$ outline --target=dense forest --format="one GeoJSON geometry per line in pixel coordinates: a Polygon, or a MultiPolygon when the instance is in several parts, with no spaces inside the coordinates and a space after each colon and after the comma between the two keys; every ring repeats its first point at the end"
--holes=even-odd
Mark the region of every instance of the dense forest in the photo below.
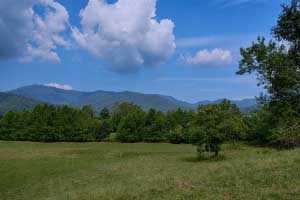
{"type": "Polygon", "coordinates": [[[273,40],[268,41],[262,36],[248,48],[241,48],[242,57],[237,74],[241,75],[254,73],[257,77],[259,84],[266,92],[259,97],[260,106],[258,110],[249,114],[242,114],[236,105],[226,100],[218,104],[199,106],[196,111],[179,109],[171,112],[162,112],[154,109],[144,110],[138,106],[130,103],[117,104],[110,110],[104,108],[96,114],[90,106],[85,106],[81,109],[77,109],[66,106],[57,106],[44,104],[36,106],[33,111],[7,112],[0,121],[0,140],[18,140],[52,142],[65,141],[83,142],[102,141],[137,142],[155,142],[188,143],[197,145],[199,154],[209,152],[218,155],[222,143],[242,140],[261,145],[268,145],[278,148],[292,148],[300,146],[300,20],[300,13],[298,1],[292,1],[292,6],[284,5],[276,26],[272,28],[273,40]]]}

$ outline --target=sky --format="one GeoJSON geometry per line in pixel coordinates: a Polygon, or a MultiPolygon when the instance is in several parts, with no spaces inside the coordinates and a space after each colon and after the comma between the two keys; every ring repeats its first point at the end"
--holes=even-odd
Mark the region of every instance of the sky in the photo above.
{"type": "Polygon", "coordinates": [[[203,100],[214,100],[222,98],[237,99],[252,98],[259,95],[262,89],[258,87],[255,77],[247,75],[239,76],[234,73],[238,70],[238,63],[241,58],[239,52],[240,47],[248,47],[259,36],[264,36],[270,40],[270,30],[275,24],[283,3],[290,3],[286,0],[132,0],[1,0],[0,5],[0,91],[8,91],[23,86],[34,84],[38,84],[61,88],[66,90],[93,91],[97,90],[118,91],[132,91],[144,93],[169,95],[181,100],[192,102],[203,100]]]}

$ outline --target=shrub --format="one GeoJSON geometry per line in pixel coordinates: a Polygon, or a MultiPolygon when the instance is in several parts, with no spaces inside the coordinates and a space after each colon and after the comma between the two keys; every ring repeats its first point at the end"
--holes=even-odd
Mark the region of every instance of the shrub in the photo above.
{"type": "Polygon", "coordinates": [[[190,142],[196,146],[197,146],[197,151],[199,159],[200,158],[204,157],[207,152],[209,155],[214,154],[214,156],[218,156],[221,149],[221,144],[222,144],[224,140],[224,136],[216,129],[214,128],[198,127],[190,130],[190,142]]]}

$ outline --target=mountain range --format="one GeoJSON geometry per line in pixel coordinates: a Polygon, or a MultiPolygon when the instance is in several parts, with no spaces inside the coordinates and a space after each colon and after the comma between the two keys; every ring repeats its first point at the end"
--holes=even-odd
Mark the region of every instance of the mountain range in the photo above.
{"type": "MultiPolygon", "coordinates": [[[[205,105],[219,102],[222,100],[210,101],[201,101],[197,103],[190,103],[178,100],[170,96],[154,94],[145,94],[127,91],[122,92],[100,91],[102,90],[91,92],[85,92],[70,90],[66,90],[40,85],[32,85],[23,87],[4,93],[0,93],[0,113],[9,110],[20,110],[23,108],[30,109],[42,102],[58,105],[68,105],[76,107],[81,107],[85,105],[91,105],[95,111],[99,111],[105,107],[111,109],[115,103],[128,102],[136,104],[140,106],[145,110],[153,108],[163,111],[167,111],[174,110],[178,108],[189,109],[195,109],[200,105],[205,105]]],[[[255,99],[245,99],[243,100],[233,101],[242,111],[246,111],[257,106],[255,99]]]]}

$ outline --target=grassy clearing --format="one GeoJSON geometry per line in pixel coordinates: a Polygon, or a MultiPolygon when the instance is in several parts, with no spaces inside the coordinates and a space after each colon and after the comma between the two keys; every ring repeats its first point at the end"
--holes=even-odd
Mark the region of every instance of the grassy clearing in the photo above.
{"type": "Polygon", "coordinates": [[[300,150],[286,151],[279,151],[263,148],[258,148],[242,145],[237,148],[233,148],[228,145],[223,146],[224,150],[219,160],[215,160],[196,162],[195,157],[195,147],[188,145],[154,144],[88,143],[84,144],[74,143],[64,143],[50,144],[19,142],[0,142],[0,199],[10,200],[15,199],[25,200],[80,199],[120,199],[128,200],[135,199],[164,199],[168,200],[185,199],[300,199],[300,150]]]}

